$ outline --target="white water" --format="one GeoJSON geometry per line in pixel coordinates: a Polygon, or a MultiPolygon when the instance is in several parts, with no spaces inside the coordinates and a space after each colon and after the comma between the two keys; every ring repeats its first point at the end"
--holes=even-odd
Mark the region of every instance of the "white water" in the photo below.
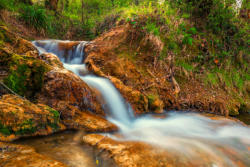
{"type": "MultiPolygon", "coordinates": [[[[131,113],[130,107],[126,103],[120,94],[109,80],[91,75],[85,75],[88,73],[86,68],[82,61],[84,58],[84,46],[87,42],[81,42],[79,46],[76,47],[77,51],[71,50],[73,54],[70,59],[65,59],[65,52],[58,50],[57,43],[62,41],[42,41],[46,43],[43,48],[38,48],[41,53],[46,51],[54,53],[65,63],[64,67],[80,76],[82,80],[92,87],[100,91],[105,102],[105,109],[108,109],[109,113],[108,119],[114,123],[120,128],[120,132],[122,136],[118,138],[112,135],[108,135],[117,140],[124,140],[141,141],[159,145],[166,148],[169,151],[177,152],[179,155],[184,156],[190,159],[197,158],[202,159],[204,154],[211,158],[213,163],[209,166],[238,166],[230,159],[233,158],[223,152],[220,148],[229,148],[237,153],[237,160],[239,160],[243,163],[250,166],[250,155],[249,151],[250,143],[250,128],[235,122],[234,123],[223,120],[212,120],[206,117],[191,113],[187,114],[173,113],[169,114],[166,118],[156,118],[152,116],[146,116],[138,118],[134,118],[131,113]]],[[[34,42],[35,46],[38,42],[34,42]]]]}

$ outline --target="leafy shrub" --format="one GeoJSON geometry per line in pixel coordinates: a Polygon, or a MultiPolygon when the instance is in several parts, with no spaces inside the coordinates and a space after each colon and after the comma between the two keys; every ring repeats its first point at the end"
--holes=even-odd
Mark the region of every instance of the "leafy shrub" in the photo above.
{"type": "Polygon", "coordinates": [[[24,21],[29,25],[33,26],[37,29],[39,30],[42,29],[49,29],[50,26],[48,20],[49,20],[46,14],[46,10],[38,6],[34,6],[36,5],[32,6],[23,6],[23,8],[20,12],[20,19],[24,21]]]}
{"type": "Polygon", "coordinates": [[[207,21],[207,28],[210,29],[216,34],[223,32],[227,34],[228,35],[234,35],[237,30],[237,29],[233,22],[234,20],[235,14],[231,7],[226,6],[221,2],[217,0],[217,5],[214,6],[213,10],[209,13],[207,21]]]}
{"type": "Polygon", "coordinates": [[[0,10],[6,9],[9,10],[9,9],[13,8],[14,4],[14,0],[0,0],[0,10]]]}
{"type": "Polygon", "coordinates": [[[145,29],[148,31],[146,32],[152,33],[156,36],[159,36],[160,35],[160,31],[159,28],[154,22],[148,21],[146,24],[145,29]]]}
{"type": "Polygon", "coordinates": [[[5,0],[1,0],[0,3],[0,10],[5,9],[7,5],[7,1],[5,0]]]}
{"type": "Polygon", "coordinates": [[[178,33],[183,35],[182,43],[186,45],[192,45],[193,43],[193,39],[194,41],[193,35],[197,34],[197,29],[194,27],[188,28],[187,29],[185,24],[180,24],[178,31],[178,33]]]}

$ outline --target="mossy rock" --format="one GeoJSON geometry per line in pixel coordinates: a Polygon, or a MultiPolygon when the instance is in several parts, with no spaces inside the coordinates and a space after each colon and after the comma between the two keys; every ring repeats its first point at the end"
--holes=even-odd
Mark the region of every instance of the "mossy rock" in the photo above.
{"type": "Polygon", "coordinates": [[[29,55],[20,55],[12,53],[8,50],[0,48],[0,53],[2,50],[2,54],[0,54],[1,61],[1,68],[7,70],[9,74],[4,80],[4,83],[11,89],[16,93],[22,96],[24,96],[28,98],[31,98],[42,89],[43,86],[45,73],[49,71],[50,67],[41,60],[38,59],[29,55]]]}
{"type": "Polygon", "coordinates": [[[159,97],[160,96],[153,94],[151,94],[147,96],[148,100],[149,109],[157,113],[161,113],[163,110],[164,103],[163,105],[163,103],[159,97]]]}
{"type": "Polygon", "coordinates": [[[0,100],[0,141],[8,141],[13,139],[13,135],[15,139],[16,138],[24,136],[47,135],[57,131],[65,129],[65,126],[61,123],[60,116],[59,112],[45,105],[41,104],[34,104],[25,99],[19,97],[14,95],[4,95],[0,100]]]}
{"type": "Polygon", "coordinates": [[[8,76],[4,79],[4,83],[12,90],[19,95],[24,96],[30,99],[34,97],[36,93],[37,93],[41,90],[43,86],[45,73],[50,70],[50,66],[43,61],[38,58],[38,53],[35,48],[30,42],[23,39],[11,32],[4,26],[0,26],[0,68],[8,72],[8,76]]]}

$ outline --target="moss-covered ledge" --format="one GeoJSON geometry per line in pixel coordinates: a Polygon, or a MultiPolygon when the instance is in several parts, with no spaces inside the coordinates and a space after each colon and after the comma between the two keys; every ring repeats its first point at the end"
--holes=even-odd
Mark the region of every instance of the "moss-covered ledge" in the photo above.
{"type": "Polygon", "coordinates": [[[65,126],[61,123],[60,116],[59,112],[45,105],[41,104],[36,105],[32,103],[27,100],[14,95],[7,94],[3,96],[0,100],[0,141],[10,141],[18,138],[23,136],[27,136],[46,135],[65,129],[65,126]]]}
{"type": "Polygon", "coordinates": [[[24,96],[30,99],[34,97],[36,93],[40,91],[43,85],[45,73],[51,70],[52,67],[45,62],[39,58],[38,53],[36,49],[32,44],[32,43],[21,38],[16,35],[8,30],[5,26],[0,26],[0,71],[4,71],[9,75],[3,79],[3,82],[12,90],[19,95],[24,96]]]}

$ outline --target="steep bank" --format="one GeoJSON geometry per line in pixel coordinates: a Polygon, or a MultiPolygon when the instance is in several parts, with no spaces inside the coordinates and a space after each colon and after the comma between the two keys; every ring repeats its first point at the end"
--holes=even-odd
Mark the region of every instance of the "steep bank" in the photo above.
{"type": "MultiPolygon", "coordinates": [[[[105,77],[111,80],[125,98],[129,101],[133,108],[137,113],[146,112],[161,112],[164,110],[192,110],[204,112],[210,112],[221,115],[237,115],[241,105],[249,103],[248,92],[245,93],[243,104],[239,101],[238,96],[232,96],[232,92],[227,92],[230,88],[218,86],[206,85],[205,80],[201,80],[202,75],[197,75],[182,68],[181,68],[170,59],[166,59],[163,61],[159,60],[156,53],[160,53],[164,44],[162,42],[159,38],[149,34],[145,36],[136,34],[136,29],[134,29],[132,25],[126,24],[111,30],[91,43],[86,48],[87,59],[85,61],[89,70],[94,72],[97,75],[105,77]]],[[[249,106],[245,105],[246,108],[249,112],[249,106]]]]}

